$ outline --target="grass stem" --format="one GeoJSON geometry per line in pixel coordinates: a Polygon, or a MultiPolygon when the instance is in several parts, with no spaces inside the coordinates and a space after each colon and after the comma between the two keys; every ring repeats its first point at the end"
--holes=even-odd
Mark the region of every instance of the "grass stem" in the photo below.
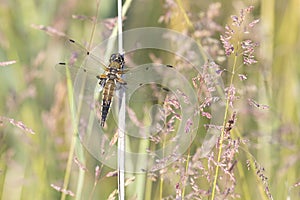
{"type": "MultiPolygon", "coordinates": [[[[215,196],[216,188],[217,181],[219,173],[219,166],[221,158],[222,150],[223,143],[224,137],[225,128],[227,121],[226,121],[229,110],[230,100],[231,99],[227,96],[225,111],[224,115],[222,128],[220,137],[218,147],[219,145],[219,149],[217,159],[217,163],[215,171],[214,181],[213,182],[211,199],[213,200],[215,196]]],[[[238,55],[236,53],[234,56],[234,61],[233,65],[232,70],[230,81],[230,88],[233,84],[233,82],[235,75],[235,71],[237,64],[238,55]]],[[[237,50],[236,52],[238,52],[237,50]]]]}

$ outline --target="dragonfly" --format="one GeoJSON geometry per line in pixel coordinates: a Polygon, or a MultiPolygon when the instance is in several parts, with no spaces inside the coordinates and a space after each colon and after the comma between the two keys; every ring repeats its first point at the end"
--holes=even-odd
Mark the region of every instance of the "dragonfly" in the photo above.
{"type": "MultiPolygon", "coordinates": [[[[113,98],[117,90],[122,87],[126,89],[127,81],[122,78],[123,75],[128,73],[131,70],[125,69],[125,62],[124,55],[120,53],[112,53],[109,59],[109,64],[107,65],[97,56],[93,54],[84,47],[74,40],[70,39],[68,41],[71,45],[75,45],[80,52],[79,53],[74,53],[69,62],[70,63],[63,62],[59,63],[56,68],[61,72],[65,72],[65,68],[68,67],[73,75],[73,76],[77,74],[80,69],[83,73],[88,75],[90,79],[98,79],[99,93],[101,93],[102,91],[101,106],[96,106],[96,110],[99,107],[100,110],[98,118],[101,127],[104,127],[107,117],[108,117],[113,100],[113,98]],[[78,62],[77,65],[75,60],[78,55],[81,56],[83,55],[89,57],[89,63],[84,66],[78,66],[78,62]],[[99,67],[98,73],[95,69],[92,69],[87,65],[91,65],[99,67]]],[[[141,79],[142,74],[146,75],[148,68],[144,67],[141,71],[140,69],[136,77],[134,73],[129,74],[129,77],[138,79],[138,77],[141,79]]],[[[156,83],[157,88],[161,91],[163,96],[170,91],[166,88],[156,83]]],[[[128,81],[131,82],[135,82],[137,86],[141,87],[144,83],[138,83],[138,80],[134,81],[128,81]]],[[[169,68],[174,68],[170,64],[165,66],[169,68]]],[[[86,87],[94,87],[93,85],[86,87]]]]}
{"type": "Polygon", "coordinates": [[[112,54],[109,61],[110,63],[108,67],[105,67],[105,73],[96,76],[99,80],[99,85],[103,88],[102,99],[102,106],[100,126],[104,127],[105,122],[110,109],[112,100],[118,82],[119,83],[123,85],[126,85],[126,83],[121,77],[122,74],[124,74],[124,64],[125,64],[123,55],[119,53],[115,53],[117,54],[112,54]]]}

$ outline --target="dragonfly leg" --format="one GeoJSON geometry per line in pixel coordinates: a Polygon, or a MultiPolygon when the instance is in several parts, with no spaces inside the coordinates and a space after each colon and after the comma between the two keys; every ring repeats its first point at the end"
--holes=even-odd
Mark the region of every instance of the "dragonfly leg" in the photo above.
{"type": "Polygon", "coordinates": [[[127,84],[122,78],[118,77],[116,78],[116,82],[121,83],[119,84],[126,85],[127,84]]]}
{"type": "Polygon", "coordinates": [[[100,74],[102,75],[97,75],[97,77],[100,81],[99,80],[99,85],[103,88],[104,87],[106,82],[108,78],[106,74],[100,74]]]}
{"type": "Polygon", "coordinates": [[[121,75],[122,74],[124,74],[128,72],[130,70],[126,69],[125,70],[123,69],[117,72],[117,73],[121,75]]]}

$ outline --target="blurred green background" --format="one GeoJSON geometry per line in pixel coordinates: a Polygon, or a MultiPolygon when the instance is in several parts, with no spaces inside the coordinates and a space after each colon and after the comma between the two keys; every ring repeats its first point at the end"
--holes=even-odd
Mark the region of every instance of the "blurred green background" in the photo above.
{"type": "MultiPolygon", "coordinates": [[[[55,70],[54,66],[68,55],[68,50],[65,45],[65,41],[55,35],[49,36],[44,32],[32,27],[33,24],[49,26],[66,33],[82,43],[89,41],[93,23],[87,20],[80,20],[72,19],[73,14],[93,16],[96,10],[96,1],[88,1],[68,0],[62,1],[0,0],[0,62],[11,60],[15,60],[16,64],[0,67],[0,116],[11,118],[21,121],[36,133],[32,135],[1,117],[0,132],[0,198],[4,200],[17,199],[61,199],[61,193],[52,188],[51,184],[62,186],[72,137],[71,118],[68,102],[65,79],[55,70]]],[[[255,18],[260,18],[260,31],[253,35],[260,44],[257,56],[259,63],[254,67],[246,69],[250,81],[257,88],[257,98],[260,103],[267,104],[270,108],[264,116],[253,117],[241,116],[237,126],[243,137],[250,139],[249,148],[251,153],[265,169],[265,174],[268,178],[269,188],[274,199],[300,199],[300,187],[292,187],[300,181],[300,131],[299,127],[300,115],[300,39],[300,0],[277,1],[271,0],[261,1],[227,1],[223,0],[220,15],[216,20],[224,27],[229,21],[231,15],[238,13],[240,9],[249,5],[255,5],[255,18]]],[[[124,26],[125,30],[137,27],[152,26],[165,26],[158,23],[159,17],[165,14],[164,1],[132,1],[128,10],[124,26]]],[[[114,1],[108,0],[100,0],[100,21],[94,40],[95,44],[110,35],[102,20],[116,16],[116,5],[114,1]]],[[[258,180],[249,172],[243,177],[236,175],[237,187],[235,192],[241,195],[241,199],[252,199],[252,195],[259,199],[267,198],[254,194],[258,189],[258,180]]],[[[94,169],[96,165],[102,165],[86,153],[86,165],[88,169],[85,178],[81,200],[86,198],[92,192],[94,183],[94,169]]],[[[117,187],[116,177],[102,178],[95,190],[95,199],[107,199],[108,195],[117,187]]],[[[186,6],[194,13],[206,11],[211,1],[195,1],[185,1],[186,6]]],[[[80,171],[79,167],[73,163],[71,174],[69,189],[75,192],[79,181],[80,171]]],[[[241,154],[238,159],[243,160],[242,166],[246,169],[246,157],[241,154]]],[[[181,28],[169,24],[169,28],[181,28]]],[[[112,169],[104,169],[103,175],[112,169]]],[[[240,83],[240,87],[248,87],[240,83]]],[[[156,189],[152,189],[152,193],[156,193],[156,189]]],[[[130,190],[132,197],[135,192],[130,190]]],[[[68,199],[76,198],[67,196],[68,199]]]]}

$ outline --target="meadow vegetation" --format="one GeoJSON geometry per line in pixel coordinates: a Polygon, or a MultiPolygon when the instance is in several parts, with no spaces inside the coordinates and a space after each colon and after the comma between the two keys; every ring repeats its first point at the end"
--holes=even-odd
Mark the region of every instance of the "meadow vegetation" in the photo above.
{"type": "MultiPolygon", "coordinates": [[[[175,57],[160,51],[145,50],[128,56],[128,65],[136,64],[144,60],[170,63],[176,68],[189,74],[193,78],[189,80],[198,93],[200,120],[197,135],[184,155],[171,164],[160,170],[139,174],[126,174],[126,199],[299,199],[300,189],[300,100],[300,21],[300,0],[276,1],[203,1],[191,0],[133,1],[125,0],[127,12],[124,21],[124,30],[142,27],[163,27],[178,31],[194,39],[207,55],[203,74],[193,74],[185,64],[175,57]],[[219,113],[223,120],[223,124],[211,124],[210,106],[213,100],[207,98],[208,91],[217,89],[208,87],[214,78],[204,70],[214,69],[217,76],[224,81],[224,113],[219,113]],[[201,147],[208,126],[215,128],[219,133],[211,151],[203,157],[201,147]]],[[[86,1],[73,0],[53,1],[14,0],[0,2],[0,190],[0,198],[4,200],[17,199],[117,199],[117,172],[98,161],[81,144],[78,136],[72,89],[72,79],[68,79],[60,74],[55,67],[61,60],[70,60],[73,50],[66,42],[67,37],[74,39],[89,49],[110,36],[116,23],[116,4],[110,0],[100,0],[97,25],[92,40],[90,39],[95,21],[97,2],[92,0],[86,1]]],[[[165,119],[168,125],[164,131],[155,137],[149,139],[149,149],[164,147],[166,140],[171,140],[171,132],[177,128],[180,121],[180,115],[176,115],[176,102],[168,98],[163,105],[171,112],[165,113],[165,119]]],[[[116,141],[117,126],[105,128],[113,145],[116,141]]],[[[132,118],[145,116],[132,107],[131,114],[132,118]]],[[[137,150],[142,146],[136,141],[132,141],[131,148],[137,150]]]]}

